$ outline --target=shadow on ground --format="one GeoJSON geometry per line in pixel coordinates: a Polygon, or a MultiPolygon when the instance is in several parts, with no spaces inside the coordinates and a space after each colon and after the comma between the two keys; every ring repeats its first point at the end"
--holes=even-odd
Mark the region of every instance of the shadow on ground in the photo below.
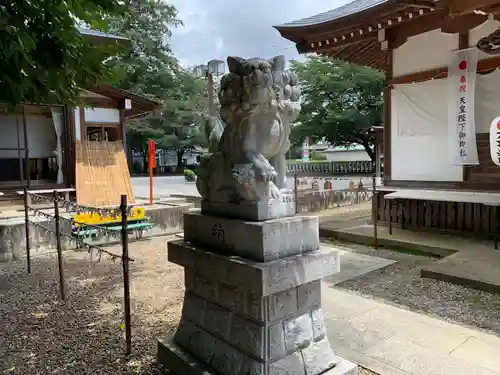
{"type": "Polygon", "coordinates": [[[66,300],[60,302],[57,263],[54,253],[33,258],[31,276],[26,273],[23,261],[0,265],[0,370],[2,374],[105,374],[159,374],[154,363],[156,348],[155,336],[174,330],[182,300],[182,270],[166,262],[162,239],[149,242],[131,245],[131,255],[137,260],[131,264],[132,330],[133,355],[128,361],[125,357],[123,298],[123,278],[121,262],[103,258],[100,262],[89,259],[89,254],[70,251],[64,253],[64,267],[66,279],[66,300]]]}

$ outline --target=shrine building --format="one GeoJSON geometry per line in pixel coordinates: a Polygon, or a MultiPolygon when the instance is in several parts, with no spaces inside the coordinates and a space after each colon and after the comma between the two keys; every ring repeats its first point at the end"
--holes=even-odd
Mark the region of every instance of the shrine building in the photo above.
{"type": "Polygon", "coordinates": [[[500,1],[484,0],[415,0],[411,1],[391,0],[356,0],[346,5],[327,12],[275,27],[283,37],[295,42],[299,53],[315,53],[381,70],[386,73],[388,85],[383,94],[385,104],[383,146],[384,168],[383,182],[373,202],[378,220],[410,229],[421,229],[451,232],[468,232],[489,237],[498,233],[500,221],[500,167],[494,163],[490,150],[490,128],[493,120],[500,115],[500,53],[496,49],[497,31],[500,27],[500,1]]]}

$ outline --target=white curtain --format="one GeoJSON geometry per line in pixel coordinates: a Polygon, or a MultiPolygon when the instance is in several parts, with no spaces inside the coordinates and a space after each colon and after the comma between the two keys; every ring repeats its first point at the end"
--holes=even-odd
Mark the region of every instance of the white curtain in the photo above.
{"type": "Polygon", "coordinates": [[[55,151],[57,159],[58,170],[57,179],[57,183],[61,185],[64,181],[64,178],[62,170],[62,149],[61,138],[63,131],[63,112],[61,107],[51,107],[52,119],[53,119],[55,134],[56,132],[56,149],[55,151]]]}

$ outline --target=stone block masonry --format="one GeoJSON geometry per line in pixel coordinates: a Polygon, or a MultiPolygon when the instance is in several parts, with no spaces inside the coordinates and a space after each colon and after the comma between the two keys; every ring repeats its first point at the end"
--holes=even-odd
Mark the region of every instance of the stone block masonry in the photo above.
{"type": "MultiPolygon", "coordinates": [[[[305,375],[328,374],[335,369],[346,368],[353,372],[356,367],[335,355],[326,336],[324,313],[321,307],[321,278],[339,271],[339,255],[328,246],[266,262],[259,262],[229,253],[225,249],[214,252],[185,240],[168,242],[168,260],[185,267],[185,283],[186,289],[181,321],[173,340],[160,340],[158,355],[159,361],[167,364],[169,369],[179,374],[266,375],[296,374],[305,375]]],[[[213,220],[213,217],[200,219],[203,215],[187,214],[185,220],[213,220]]],[[[351,374],[344,371],[338,374],[351,374]]]]}

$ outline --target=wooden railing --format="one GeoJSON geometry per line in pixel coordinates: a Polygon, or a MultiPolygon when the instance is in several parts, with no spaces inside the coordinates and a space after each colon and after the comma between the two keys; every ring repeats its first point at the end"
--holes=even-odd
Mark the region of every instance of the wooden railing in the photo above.
{"type": "Polygon", "coordinates": [[[287,174],[292,175],[296,174],[301,175],[319,176],[324,175],[370,175],[374,173],[374,164],[370,161],[354,161],[352,162],[306,162],[302,163],[300,162],[287,164],[287,174]]]}

